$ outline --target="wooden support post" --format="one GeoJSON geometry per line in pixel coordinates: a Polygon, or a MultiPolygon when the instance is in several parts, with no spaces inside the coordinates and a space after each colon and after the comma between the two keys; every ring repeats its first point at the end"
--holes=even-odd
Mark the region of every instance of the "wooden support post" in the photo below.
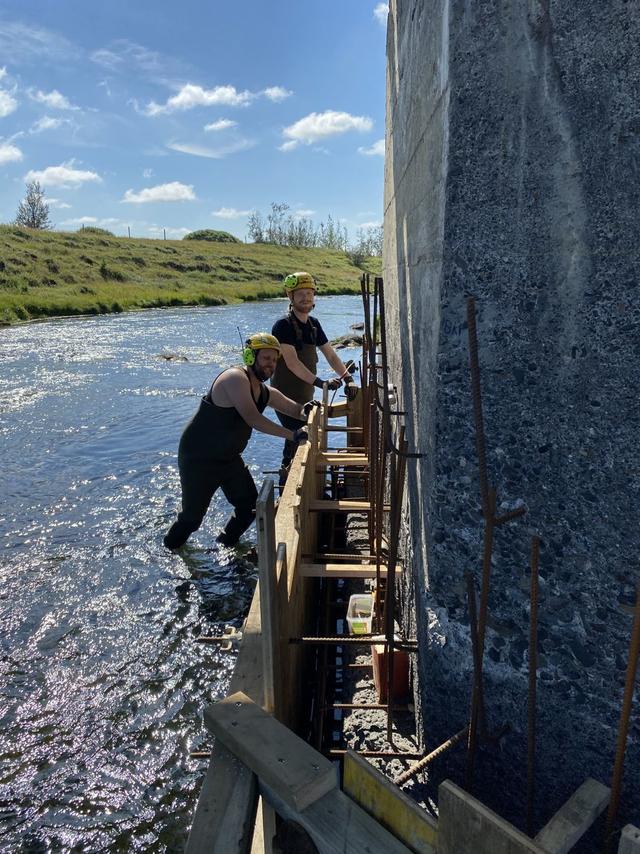
{"type": "Polygon", "coordinates": [[[567,854],[603,811],[609,802],[610,796],[610,789],[597,781],[589,777],[559,810],[535,837],[536,844],[551,854],[567,854]]]}
{"type": "Polygon", "coordinates": [[[279,616],[277,604],[278,600],[278,588],[276,574],[274,487],[272,479],[267,478],[262,485],[256,504],[256,523],[258,538],[258,559],[261,623],[264,672],[263,678],[264,688],[264,709],[279,718],[281,714],[280,644],[279,616]]]}
{"type": "Polygon", "coordinates": [[[549,854],[534,841],[519,831],[472,796],[448,780],[439,785],[438,854],[549,854]]]}
{"type": "Polygon", "coordinates": [[[273,788],[282,799],[295,810],[301,811],[330,791],[338,786],[334,765],[240,691],[204,709],[205,722],[210,731],[269,787],[273,788]]]}
{"type": "Polygon", "coordinates": [[[422,809],[370,763],[352,751],[347,749],[344,759],[343,791],[411,850],[417,854],[435,854],[437,843],[437,821],[422,809]]]}

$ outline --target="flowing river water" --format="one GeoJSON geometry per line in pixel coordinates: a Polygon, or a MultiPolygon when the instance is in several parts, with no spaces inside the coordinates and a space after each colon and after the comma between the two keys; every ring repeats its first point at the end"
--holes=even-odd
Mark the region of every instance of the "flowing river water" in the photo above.
{"type": "MultiPolygon", "coordinates": [[[[211,381],[222,368],[239,361],[240,337],[269,327],[286,308],[285,300],[211,308],[158,310],[105,317],[55,320],[0,330],[0,440],[2,448],[0,526],[0,851],[182,851],[207,763],[189,758],[189,752],[209,744],[202,722],[202,707],[225,693],[235,657],[192,640],[199,634],[219,634],[225,624],[241,625],[255,586],[255,568],[236,551],[215,546],[214,537],[230,511],[222,493],[216,495],[204,524],[179,556],[164,550],[161,540],[179,504],[177,449],[180,433],[211,381]],[[163,353],[187,357],[187,361],[162,358],[163,353]]],[[[330,338],[344,334],[363,316],[359,297],[321,297],[317,312],[330,338]]],[[[277,468],[282,444],[279,439],[255,433],[244,456],[259,486],[265,470],[277,468]]]]}

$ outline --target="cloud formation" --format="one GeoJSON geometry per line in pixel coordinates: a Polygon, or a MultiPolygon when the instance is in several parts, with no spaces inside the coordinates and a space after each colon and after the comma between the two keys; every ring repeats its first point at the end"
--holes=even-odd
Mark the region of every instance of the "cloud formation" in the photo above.
{"type": "Polygon", "coordinates": [[[221,131],[232,128],[237,127],[238,123],[235,121],[223,118],[208,124],[203,127],[206,132],[216,132],[221,131]]]}
{"type": "Polygon", "coordinates": [[[11,93],[6,90],[0,90],[0,118],[5,117],[17,109],[18,103],[11,93]]]}
{"type": "Polygon", "coordinates": [[[254,143],[252,140],[241,139],[225,146],[220,146],[216,148],[211,148],[197,144],[185,143],[168,143],[167,147],[175,151],[195,156],[213,159],[221,159],[230,154],[238,152],[253,147],[254,143]]]}
{"type": "Polygon", "coordinates": [[[3,164],[11,162],[20,162],[23,158],[23,153],[18,147],[10,143],[4,143],[0,141],[0,164],[3,164]]]}
{"type": "Polygon", "coordinates": [[[37,91],[29,90],[28,94],[31,99],[39,103],[42,103],[52,109],[65,110],[78,110],[79,108],[71,103],[62,93],[55,89],[50,92],[46,93],[40,90],[37,91]]]}
{"type": "Polygon", "coordinates": [[[57,129],[68,121],[60,118],[56,118],[47,116],[44,116],[33,124],[29,132],[32,134],[39,133],[44,131],[57,129]]]}
{"type": "Polygon", "coordinates": [[[247,90],[239,91],[232,85],[218,86],[211,89],[206,89],[198,85],[186,83],[177,94],[169,98],[163,106],[152,101],[148,104],[144,112],[149,116],[153,116],[187,110],[200,106],[246,106],[255,96],[247,90]]]}
{"type": "Polygon", "coordinates": [[[79,170],[74,167],[74,160],[71,160],[58,166],[50,166],[41,171],[33,170],[29,171],[24,178],[25,182],[37,181],[44,186],[54,186],[72,188],[76,188],[85,183],[101,183],[102,179],[97,173],[87,170],[79,170]]]}
{"type": "Polygon", "coordinates": [[[139,204],[148,203],[181,201],[192,201],[197,199],[192,185],[186,185],[174,180],[174,182],[172,182],[143,189],[136,193],[133,189],[128,189],[125,193],[122,202],[139,204]]]}
{"type": "Polygon", "coordinates": [[[283,134],[286,140],[279,149],[283,151],[289,151],[295,148],[299,143],[310,144],[352,131],[363,132],[371,130],[373,126],[373,122],[371,118],[364,116],[355,116],[348,113],[328,110],[322,113],[312,113],[284,129],[283,134]]]}
{"type": "Polygon", "coordinates": [[[65,38],[51,31],[36,27],[32,24],[23,24],[18,21],[0,20],[0,55],[6,61],[13,65],[29,64],[33,63],[39,66],[47,62],[54,62],[59,64],[79,57],[79,51],[72,43],[65,38]]]}
{"type": "Polygon", "coordinates": [[[292,91],[279,86],[272,86],[274,87],[269,87],[263,90],[262,94],[268,99],[274,102],[280,102],[293,95],[292,91]]]}
{"type": "Polygon", "coordinates": [[[363,155],[370,156],[380,156],[384,157],[385,153],[385,142],[384,138],[379,140],[378,140],[369,147],[359,147],[358,152],[363,155]]]}
{"type": "Polygon", "coordinates": [[[250,210],[239,210],[234,208],[223,207],[211,213],[212,216],[223,219],[239,219],[248,216],[253,212],[250,210]]]}
{"type": "Polygon", "coordinates": [[[374,7],[373,14],[376,19],[381,25],[386,27],[388,14],[389,14],[389,4],[384,2],[380,2],[374,7]]]}

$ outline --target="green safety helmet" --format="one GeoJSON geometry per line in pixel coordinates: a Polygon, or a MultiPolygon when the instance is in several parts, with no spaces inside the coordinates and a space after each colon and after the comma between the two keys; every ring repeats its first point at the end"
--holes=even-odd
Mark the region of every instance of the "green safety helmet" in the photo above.
{"type": "Polygon", "coordinates": [[[284,280],[284,285],[286,293],[289,294],[297,289],[304,288],[309,288],[316,292],[317,290],[316,284],[314,279],[308,272],[300,271],[286,276],[284,280]]]}
{"type": "Polygon", "coordinates": [[[268,333],[260,332],[262,333],[256,333],[247,338],[245,344],[242,354],[244,365],[251,366],[255,363],[257,351],[261,349],[276,349],[280,358],[281,355],[281,348],[280,343],[276,337],[268,333]]]}

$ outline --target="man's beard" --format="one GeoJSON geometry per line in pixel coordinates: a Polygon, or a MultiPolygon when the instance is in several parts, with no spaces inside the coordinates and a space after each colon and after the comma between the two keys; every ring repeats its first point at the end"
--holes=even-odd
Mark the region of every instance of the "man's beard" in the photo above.
{"type": "Polygon", "coordinates": [[[266,374],[264,370],[260,368],[254,363],[252,370],[257,379],[261,382],[266,382],[270,378],[270,374],[266,374]]]}

